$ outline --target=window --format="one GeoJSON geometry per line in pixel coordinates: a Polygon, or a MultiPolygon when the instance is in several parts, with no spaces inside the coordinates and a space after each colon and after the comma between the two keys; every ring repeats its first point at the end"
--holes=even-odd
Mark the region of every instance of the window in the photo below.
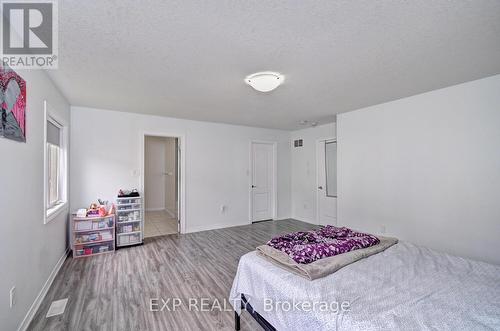
{"type": "Polygon", "coordinates": [[[66,154],[67,138],[66,129],[63,124],[47,111],[47,103],[46,105],[46,129],[45,152],[45,205],[45,223],[53,219],[58,214],[66,208],[67,202],[66,196],[67,192],[67,152],[66,154]]]}
{"type": "Polygon", "coordinates": [[[61,127],[50,119],[47,122],[47,179],[47,208],[50,209],[62,202],[60,185],[61,169],[60,164],[61,156],[60,158],[61,150],[61,127]]]}

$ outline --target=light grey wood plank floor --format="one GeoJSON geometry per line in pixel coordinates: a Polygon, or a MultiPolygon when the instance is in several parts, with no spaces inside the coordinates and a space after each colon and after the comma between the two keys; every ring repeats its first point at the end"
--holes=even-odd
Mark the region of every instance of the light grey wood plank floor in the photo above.
{"type": "MultiPolygon", "coordinates": [[[[65,262],[30,325],[29,330],[196,330],[234,330],[234,313],[230,311],[189,311],[187,303],[190,297],[199,301],[206,297],[211,303],[215,301],[222,303],[227,300],[240,257],[276,235],[294,231],[307,230],[317,227],[310,224],[294,220],[282,220],[182,235],[171,235],[151,238],[147,238],[144,245],[122,249],[114,253],[88,258],[74,259],[68,258],[65,262]],[[175,311],[150,312],[150,298],[180,298],[184,304],[175,311]],[[65,314],[48,318],[44,317],[52,301],[69,297],[65,314]]],[[[242,314],[242,330],[259,330],[259,325],[247,314],[242,314]]]]}

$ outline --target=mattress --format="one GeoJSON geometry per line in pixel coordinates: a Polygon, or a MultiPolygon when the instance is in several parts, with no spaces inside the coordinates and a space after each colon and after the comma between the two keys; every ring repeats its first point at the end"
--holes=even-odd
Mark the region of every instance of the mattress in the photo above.
{"type": "Polygon", "coordinates": [[[240,313],[239,297],[244,293],[252,307],[278,330],[423,330],[429,329],[450,330],[500,330],[500,267],[485,263],[452,256],[404,242],[400,242],[385,251],[349,265],[326,277],[311,281],[291,273],[267,261],[253,252],[241,257],[230,295],[230,299],[235,310],[240,313]]]}

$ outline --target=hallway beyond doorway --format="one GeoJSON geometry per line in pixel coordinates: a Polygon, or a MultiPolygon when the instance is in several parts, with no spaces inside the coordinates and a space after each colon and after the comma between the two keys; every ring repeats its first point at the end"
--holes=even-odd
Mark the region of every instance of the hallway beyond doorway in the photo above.
{"type": "Polygon", "coordinates": [[[171,216],[168,212],[163,210],[164,211],[145,211],[145,221],[144,236],[145,238],[173,234],[177,234],[177,219],[171,216]]]}

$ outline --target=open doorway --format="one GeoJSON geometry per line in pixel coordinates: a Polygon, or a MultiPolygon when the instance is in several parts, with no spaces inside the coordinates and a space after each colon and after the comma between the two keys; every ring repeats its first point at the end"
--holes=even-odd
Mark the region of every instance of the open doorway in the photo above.
{"type": "Polygon", "coordinates": [[[144,207],[145,213],[144,238],[151,237],[180,233],[180,150],[178,137],[173,137],[150,135],[144,135],[144,207]]]}

